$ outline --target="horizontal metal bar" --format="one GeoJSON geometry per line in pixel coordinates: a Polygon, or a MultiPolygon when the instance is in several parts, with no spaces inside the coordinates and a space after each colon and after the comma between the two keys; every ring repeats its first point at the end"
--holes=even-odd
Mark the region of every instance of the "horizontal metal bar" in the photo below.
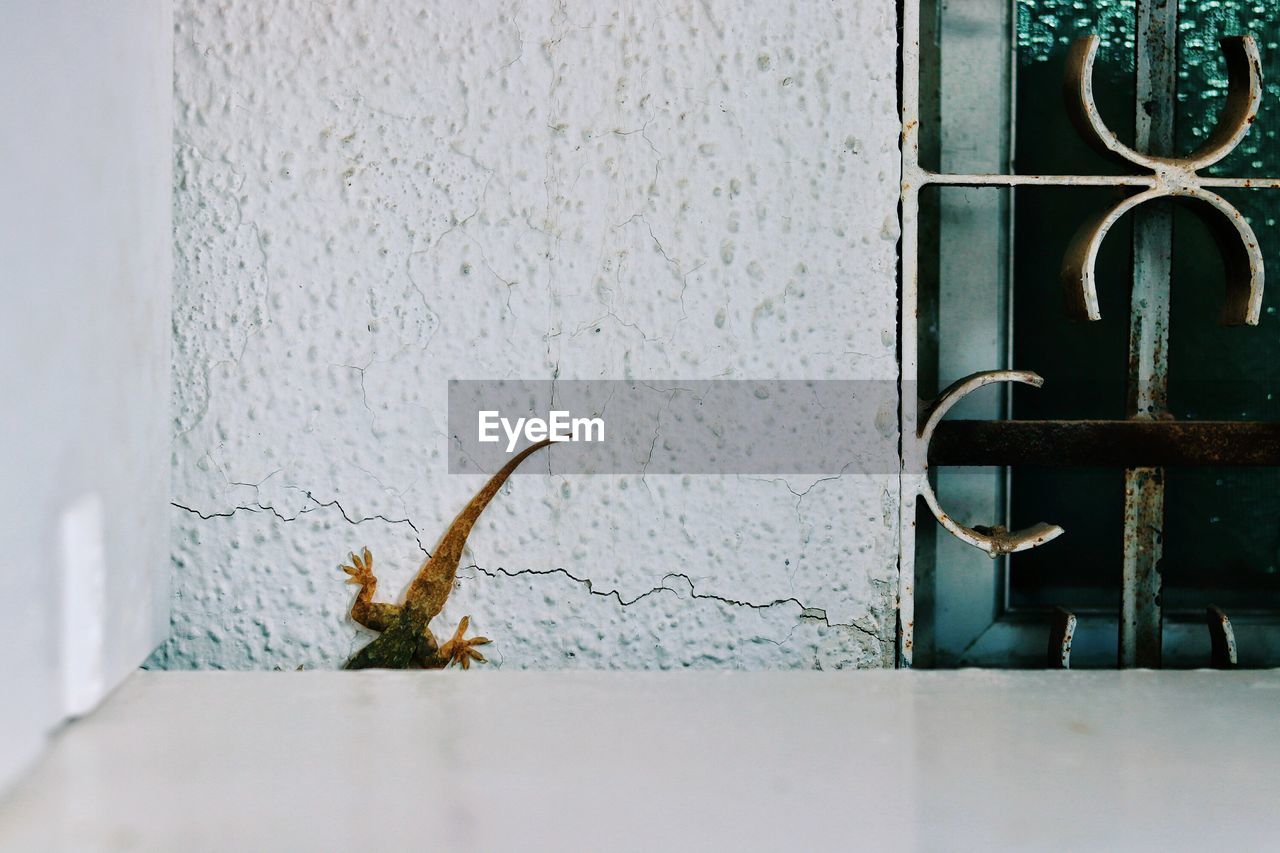
{"type": "Polygon", "coordinates": [[[951,466],[988,466],[1021,465],[1049,467],[1177,467],[1280,466],[1280,422],[1140,420],[1040,420],[986,421],[956,420],[938,422],[929,445],[929,464],[951,466]]]}
{"type": "Polygon", "coordinates": [[[1131,186],[1153,188],[1156,184],[1156,178],[1153,174],[1092,176],[1066,175],[986,174],[954,174],[926,172],[921,175],[923,181],[930,184],[968,186],[1131,186]]]}
{"type": "MultiPolygon", "coordinates": [[[[966,186],[1124,186],[1155,188],[1161,185],[1161,179],[1155,174],[1081,176],[1075,175],[964,174],[951,174],[922,171],[918,175],[919,180],[927,184],[966,186]]],[[[1194,181],[1195,186],[1252,189],[1269,189],[1280,188],[1280,178],[1245,178],[1196,175],[1194,181]]]]}

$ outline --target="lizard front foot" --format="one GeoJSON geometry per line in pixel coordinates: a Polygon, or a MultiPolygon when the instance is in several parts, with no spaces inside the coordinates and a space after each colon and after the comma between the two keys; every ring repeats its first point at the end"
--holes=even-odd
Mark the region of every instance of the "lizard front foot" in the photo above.
{"type": "Polygon", "coordinates": [[[443,644],[439,650],[439,656],[447,661],[446,666],[457,664],[464,670],[469,669],[471,660],[486,662],[486,658],[474,647],[490,643],[490,639],[480,636],[464,640],[463,636],[469,625],[470,616],[464,616],[460,622],[452,638],[443,644]]]}
{"type": "Polygon", "coordinates": [[[372,555],[368,548],[364,548],[362,556],[353,552],[350,556],[352,565],[341,565],[342,570],[350,576],[346,583],[364,586],[370,586],[376,584],[376,579],[372,572],[372,555]]]}

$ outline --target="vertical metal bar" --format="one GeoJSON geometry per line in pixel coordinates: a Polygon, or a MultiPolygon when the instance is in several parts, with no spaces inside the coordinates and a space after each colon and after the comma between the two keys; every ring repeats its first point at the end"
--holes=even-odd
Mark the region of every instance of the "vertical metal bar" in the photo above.
{"type": "MultiPolygon", "coordinates": [[[[1002,172],[1012,175],[1015,171],[1017,136],[1018,53],[1019,49],[1016,3],[1006,3],[1005,29],[1007,42],[1007,69],[1008,81],[1006,109],[1003,124],[1006,129],[1003,154],[1002,172]]],[[[1005,265],[1004,270],[1005,297],[1002,309],[1004,313],[1004,347],[1002,368],[1012,368],[1014,359],[1015,261],[1016,190],[1011,186],[1006,197],[1003,228],[1005,265]]],[[[1012,490],[1013,470],[1012,466],[1003,466],[1001,473],[1001,508],[1004,527],[1013,530],[1012,513],[1013,497],[1012,490]]],[[[999,581],[1001,589],[1001,604],[1005,610],[1011,609],[1011,555],[1004,555],[999,561],[999,581]]],[[[1002,420],[1012,420],[1014,416],[1012,390],[1005,389],[1002,399],[1002,420]]]]}
{"type": "Polygon", "coordinates": [[[1162,555],[1163,497],[1163,468],[1136,468],[1125,471],[1124,551],[1122,600],[1119,627],[1119,666],[1158,668],[1161,664],[1162,614],[1160,598],[1162,586],[1159,563],[1162,555]]]}
{"type": "MultiPolygon", "coordinates": [[[[1159,418],[1167,414],[1167,356],[1173,217],[1169,201],[1146,205],[1134,211],[1133,238],[1133,280],[1130,315],[1128,415],[1134,418],[1159,418]]],[[[1125,500],[1123,574],[1118,663],[1122,667],[1160,667],[1161,661],[1162,623],[1160,562],[1162,555],[1164,480],[1162,468],[1136,468],[1125,471],[1125,500]]],[[[1173,151],[1176,66],[1177,0],[1139,0],[1137,7],[1135,148],[1156,155],[1169,155],[1173,151]]]]}
{"type": "Polygon", "coordinates": [[[900,452],[904,467],[900,475],[898,626],[897,665],[903,668],[911,667],[913,658],[915,610],[914,602],[916,507],[922,475],[905,467],[906,461],[919,455],[916,432],[918,401],[915,384],[918,363],[917,312],[918,303],[917,252],[918,195],[922,177],[918,158],[920,106],[920,7],[916,0],[906,0],[902,6],[901,67],[901,131],[902,167],[900,197],[901,234],[899,343],[900,363],[900,452]]]}
{"type": "MultiPolygon", "coordinates": [[[[914,193],[915,213],[908,222],[908,204],[903,203],[901,225],[905,243],[908,229],[915,233],[915,290],[916,300],[914,341],[916,349],[914,376],[907,376],[904,361],[903,388],[914,388],[914,393],[902,395],[903,402],[932,398],[939,392],[939,337],[920,330],[937,329],[941,291],[938,280],[940,223],[938,213],[939,191],[914,193]]],[[[921,0],[916,6],[920,49],[914,56],[917,78],[916,146],[910,151],[904,150],[904,186],[917,183],[906,178],[909,163],[928,169],[940,168],[942,64],[941,25],[943,0],[921,0]]],[[[914,556],[913,589],[915,614],[911,644],[911,666],[935,665],[938,583],[946,578],[938,574],[936,554],[938,540],[929,510],[923,501],[917,505],[916,516],[919,522],[910,537],[914,556]]],[[[901,326],[900,334],[906,337],[906,326],[901,326]]],[[[909,487],[903,486],[904,502],[909,487]]]]}

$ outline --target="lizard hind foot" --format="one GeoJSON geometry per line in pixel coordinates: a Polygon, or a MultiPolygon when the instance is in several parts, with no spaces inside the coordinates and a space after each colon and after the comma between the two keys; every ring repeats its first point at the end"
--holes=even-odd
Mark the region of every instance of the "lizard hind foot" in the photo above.
{"type": "Polygon", "coordinates": [[[469,625],[470,616],[464,616],[460,622],[453,636],[439,648],[439,654],[446,662],[446,666],[457,664],[464,670],[469,669],[471,661],[486,662],[486,658],[474,647],[491,643],[487,637],[478,636],[467,639],[463,637],[469,625]]]}
{"type": "Polygon", "coordinates": [[[362,548],[362,554],[350,553],[351,565],[341,565],[342,570],[349,576],[347,583],[363,586],[375,581],[372,569],[373,558],[368,548],[362,548]]]}

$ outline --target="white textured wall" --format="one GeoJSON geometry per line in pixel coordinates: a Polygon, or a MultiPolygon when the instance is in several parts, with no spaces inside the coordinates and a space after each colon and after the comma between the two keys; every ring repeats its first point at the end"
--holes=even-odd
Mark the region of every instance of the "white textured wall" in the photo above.
{"type": "MultiPolygon", "coordinates": [[[[178,2],[176,11],[174,529],[176,588],[172,639],[152,661],[159,667],[337,667],[367,636],[344,616],[354,592],[336,566],[354,546],[373,549],[386,598],[402,590],[423,555],[480,481],[446,473],[446,381],[451,378],[895,378],[897,150],[894,2],[435,3],[431,2],[178,2]]],[[[437,634],[469,612],[501,667],[831,667],[891,665],[895,627],[897,482],[895,475],[812,478],[564,476],[515,478],[484,515],[437,634]]]]}

